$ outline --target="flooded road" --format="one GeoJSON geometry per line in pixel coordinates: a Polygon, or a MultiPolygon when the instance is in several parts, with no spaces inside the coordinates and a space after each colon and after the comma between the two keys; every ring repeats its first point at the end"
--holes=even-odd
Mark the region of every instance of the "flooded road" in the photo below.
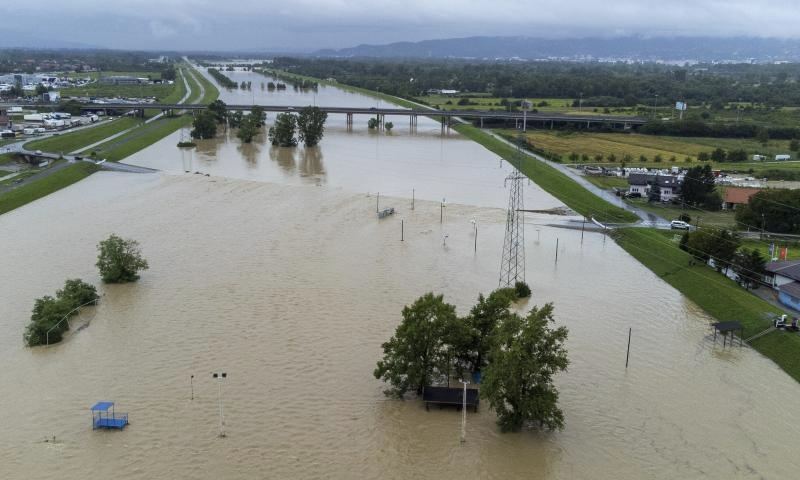
{"type": "MultiPolygon", "coordinates": [[[[496,157],[465,150],[462,157],[445,154],[440,160],[463,166],[445,173],[477,185],[449,195],[462,197],[441,211],[440,202],[417,199],[413,211],[403,178],[441,175],[433,160],[414,164],[399,146],[385,161],[397,163],[400,181],[369,168],[366,153],[350,167],[333,134],[323,140],[321,165],[285,169],[262,145],[253,170],[234,140],[215,140],[207,155],[200,145],[193,161],[215,171],[210,177],[181,173],[181,155],[171,137],[141,153],[137,163],[158,162],[167,174],[139,175],[103,172],[0,217],[0,305],[0,427],[0,478],[121,479],[389,478],[694,479],[779,479],[796,477],[800,386],[770,361],[747,348],[724,348],[710,339],[710,318],[603,235],[543,227],[549,216],[527,215],[527,279],[533,289],[533,303],[555,302],[557,323],[568,326],[569,371],[557,377],[567,427],[562,432],[501,434],[487,405],[467,416],[467,443],[459,444],[461,414],[453,410],[425,410],[418,400],[387,400],[372,373],[384,343],[399,323],[401,308],[427,291],[441,292],[464,315],[480,293],[496,288],[506,212],[495,207],[506,195],[481,186],[503,178],[502,168],[491,174],[496,157]],[[35,297],[53,293],[69,277],[97,284],[103,300],[72,323],[87,326],[51,348],[25,349],[21,338],[35,297]],[[95,265],[97,242],[112,232],[139,240],[151,267],[135,285],[100,285],[95,265]],[[130,413],[131,425],[121,432],[92,431],[88,407],[99,400],[117,401],[117,411],[130,413]],[[399,212],[378,222],[369,185],[382,179],[401,194],[381,200],[399,212]],[[229,374],[222,391],[227,437],[219,439],[216,370],[229,374]],[[628,327],[633,329],[629,369],[624,368],[628,327]],[[343,172],[357,172],[364,166],[363,184],[343,172]],[[473,218],[478,224],[477,253],[474,249],[473,218]],[[405,223],[404,241],[400,242],[400,219],[405,223]]],[[[557,201],[531,186],[531,197],[557,206],[557,201]]],[[[353,133],[354,143],[372,141],[369,133],[353,133]]],[[[462,140],[444,139],[448,153],[462,140]]],[[[418,154],[424,159],[427,139],[421,137],[418,154]]]]}

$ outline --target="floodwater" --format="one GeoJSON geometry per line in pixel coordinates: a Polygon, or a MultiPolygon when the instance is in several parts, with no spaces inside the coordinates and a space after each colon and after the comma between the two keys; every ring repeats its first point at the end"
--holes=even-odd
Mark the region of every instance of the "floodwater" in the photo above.
{"type": "MultiPolygon", "coordinates": [[[[506,212],[483,205],[484,192],[442,209],[438,201],[417,200],[412,211],[409,196],[385,198],[399,213],[378,222],[374,200],[345,184],[306,184],[296,176],[248,179],[178,173],[143,175],[103,172],[0,217],[0,251],[6,252],[0,272],[0,392],[0,478],[244,479],[259,478],[382,478],[703,479],[796,478],[799,465],[797,455],[800,385],[755,351],[712,343],[708,316],[602,235],[540,226],[547,217],[530,215],[526,233],[527,279],[535,292],[530,305],[555,302],[557,323],[569,327],[570,369],[557,377],[567,427],[562,432],[501,434],[487,405],[467,416],[467,442],[459,443],[461,414],[453,410],[425,410],[419,401],[386,399],[372,373],[383,343],[399,324],[401,308],[426,291],[440,292],[464,314],[479,294],[496,287],[506,212]],[[75,328],[62,344],[47,348],[25,349],[21,338],[35,297],[53,293],[68,278],[78,277],[99,285],[102,301],[73,321],[75,328]],[[138,239],[151,267],[136,284],[100,285],[95,266],[96,242],[112,232],[138,239]],[[116,400],[118,411],[130,413],[131,425],[121,432],[92,431],[88,407],[98,400],[116,400]],[[218,386],[210,372],[227,372],[222,389],[226,437],[219,438],[218,386]],[[632,328],[630,367],[624,369],[628,328],[632,328]]],[[[157,144],[163,163],[175,162],[180,153],[157,144]]]]}
{"type": "MultiPolygon", "coordinates": [[[[215,139],[197,141],[197,148],[177,150],[176,145],[182,137],[189,138],[188,130],[175,133],[163,141],[128,158],[125,162],[171,172],[198,172],[209,175],[299,185],[316,185],[375,195],[412,197],[448,203],[464,203],[494,207],[505,207],[508,201],[504,183],[511,170],[508,164],[484,148],[451,130],[442,135],[440,123],[420,116],[416,128],[410,129],[406,117],[395,118],[396,126],[390,133],[367,129],[368,115],[355,115],[353,128],[347,128],[345,115],[329,115],[325,135],[320,144],[314,147],[281,148],[270,145],[264,133],[256,137],[251,144],[242,144],[231,131],[223,131],[215,139]]],[[[318,91],[295,91],[290,87],[284,91],[260,90],[260,83],[275,80],[255,73],[238,71],[225,73],[237,82],[252,81],[252,91],[221,89],[220,98],[228,104],[245,104],[252,103],[278,105],[377,106],[376,100],[333,87],[320,86],[318,91]]],[[[527,208],[541,210],[562,206],[560,201],[533,185],[526,192],[525,204],[527,208]]],[[[274,120],[274,114],[269,114],[265,132],[274,120]]]]}

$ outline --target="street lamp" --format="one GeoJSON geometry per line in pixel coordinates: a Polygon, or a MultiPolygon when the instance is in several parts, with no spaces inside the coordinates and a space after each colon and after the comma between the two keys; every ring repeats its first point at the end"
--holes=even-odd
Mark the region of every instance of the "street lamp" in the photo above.
{"type": "Polygon", "coordinates": [[[462,421],[461,436],[460,440],[462,444],[466,442],[466,430],[465,432],[466,424],[466,404],[467,386],[470,382],[462,379],[458,381],[463,384],[462,412],[462,421]]]}
{"type": "Polygon", "coordinates": [[[225,437],[226,435],[223,428],[224,424],[223,407],[221,398],[222,384],[223,379],[227,378],[227,372],[212,372],[212,378],[218,379],[218,392],[219,414],[219,437],[225,437]]]}

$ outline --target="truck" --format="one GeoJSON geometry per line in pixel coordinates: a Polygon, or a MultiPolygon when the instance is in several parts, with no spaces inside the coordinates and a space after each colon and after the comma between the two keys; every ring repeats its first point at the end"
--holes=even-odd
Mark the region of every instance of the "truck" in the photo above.
{"type": "Polygon", "coordinates": [[[68,119],[72,118],[70,113],[60,112],[55,112],[51,115],[56,119],[68,119]]]}
{"type": "Polygon", "coordinates": [[[47,114],[27,114],[23,116],[23,118],[25,122],[42,122],[45,120],[50,118],[51,117],[47,114]]]}
{"type": "Polygon", "coordinates": [[[766,160],[766,156],[757,154],[754,154],[752,158],[754,162],[755,161],[764,161],[766,160]]]}
{"type": "Polygon", "coordinates": [[[785,154],[779,154],[775,156],[775,161],[786,161],[791,160],[791,155],[785,154]]]}

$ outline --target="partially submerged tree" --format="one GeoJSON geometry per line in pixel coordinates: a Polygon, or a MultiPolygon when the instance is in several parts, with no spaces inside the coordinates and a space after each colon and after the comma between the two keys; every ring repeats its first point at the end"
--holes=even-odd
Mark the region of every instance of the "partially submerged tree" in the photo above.
{"type": "Polygon", "coordinates": [[[208,111],[202,111],[196,115],[193,121],[193,128],[191,132],[192,138],[199,139],[208,139],[212,138],[216,135],[217,125],[214,114],[208,111]]]}
{"type": "Polygon", "coordinates": [[[106,283],[124,283],[139,280],[138,272],[149,268],[148,262],[143,258],[137,241],[132,239],[124,239],[112,233],[108,239],[101,241],[97,246],[99,253],[96,265],[99,269],[102,280],[106,283]]]}
{"type": "Polygon", "coordinates": [[[382,345],[384,355],[382,360],[378,361],[374,376],[390,384],[391,388],[385,391],[386,394],[401,397],[410,390],[420,394],[424,386],[429,385],[434,377],[441,373],[441,369],[447,358],[447,353],[444,348],[444,338],[446,329],[456,318],[455,307],[444,302],[442,295],[435,296],[431,293],[427,293],[415,301],[412,305],[404,307],[402,313],[403,319],[390,340],[382,345]]]}
{"type": "Polygon", "coordinates": [[[563,428],[564,420],[563,412],[558,408],[558,391],[553,383],[553,378],[556,373],[566,370],[569,363],[564,345],[568,334],[566,327],[550,328],[554,322],[552,304],[547,304],[541,309],[534,307],[527,316],[511,315],[499,326],[495,344],[489,355],[489,362],[483,371],[481,393],[489,402],[491,407],[498,414],[498,423],[502,431],[516,431],[527,425],[536,425],[551,430],[563,428]]]}
{"type": "Polygon", "coordinates": [[[221,100],[215,100],[208,105],[208,111],[212,112],[217,123],[223,123],[226,121],[228,113],[227,110],[227,105],[221,100]]]}
{"type": "Polygon", "coordinates": [[[56,343],[61,341],[64,333],[69,329],[69,324],[66,318],[77,313],[77,309],[98,299],[96,288],[92,285],[86,283],[79,279],[71,279],[66,281],[63,289],[58,290],[55,297],[47,296],[36,299],[29,324],[23,336],[26,345],[33,346],[49,343],[56,343]]]}
{"type": "Polygon", "coordinates": [[[299,114],[297,119],[298,135],[300,140],[307,146],[313,146],[319,143],[323,136],[324,132],[324,125],[327,118],[327,113],[323,111],[318,107],[305,107],[299,114]]]}
{"type": "Polygon", "coordinates": [[[277,115],[273,126],[269,128],[268,137],[273,146],[290,147],[296,146],[297,142],[295,138],[296,122],[296,118],[294,115],[287,113],[282,113],[277,115]]]}

